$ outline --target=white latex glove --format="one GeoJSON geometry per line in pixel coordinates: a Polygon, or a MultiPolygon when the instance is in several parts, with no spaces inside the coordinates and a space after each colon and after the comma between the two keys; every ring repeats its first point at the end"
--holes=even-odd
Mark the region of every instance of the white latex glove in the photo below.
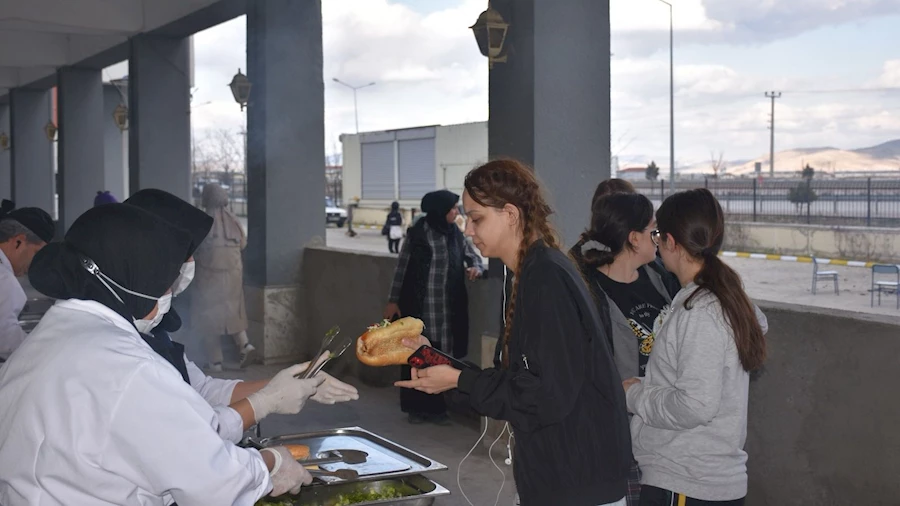
{"type": "Polygon", "coordinates": [[[270,414],[295,414],[299,412],[309,398],[316,394],[318,387],[326,380],[321,375],[310,379],[300,379],[293,377],[305,371],[306,367],[304,364],[298,364],[287,368],[277,373],[265,387],[247,397],[253,409],[256,421],[260,421],[270,414]]]}
{"type": "Polygon", "coordinates": [[[286,493],[297,494],[303,485],[309,485],[312,481],[312,477],[308,470],[294,459],[287,448],[280,446],[281,447],[267,448],[260,451],[263,452],[270,452],[275,458],[275,464],[270,472],[273,485],[271,496],[278,496],[286,493]]]}
{"type": "MultiPolygon", "coordinates": [[[[332,405],[339,402],[345,402],[358,399],[359,397],[357,389],[351,385],[345,383],[322,371],[315,376],[325,378],[324,382],[319,386],[316,394],[311,397],[312,400],[322,404],[332,405]]],[[[310,362],[304,362],[301,366],[308,366],[310,362]]]]}

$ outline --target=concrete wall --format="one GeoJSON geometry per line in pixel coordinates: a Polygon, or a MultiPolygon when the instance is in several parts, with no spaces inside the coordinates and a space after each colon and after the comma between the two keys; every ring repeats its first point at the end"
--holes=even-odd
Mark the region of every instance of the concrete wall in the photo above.
{"type": "Polygon", "coordinates": [[[730,251],[738,251],[800,256],[815,256],[825,258],[900,263],[900,234],[897,229],[852,227],[750,223],[728,223],[726,233],[724,249],[730,251]]]}
{"type": "MultiPolygon", "coordinates": [[[[11,155],[10,149],[4,149],[0,146],[0,199],[12,199],[11,155]]],[[[0,134],[4,134],[9,137],[10,131],[9,104],[0,104],[0,134]]],[[[10,145],[12,141],[9,139],[10,145]]]]}
{"type": "Polygon", "coordinates": [[[769,357],[761,374],[751,382],[747,451],[749,455],[749,506],[836,505],[896,505],[900,496],[900,461],[896,457],[900,449],[900,403],[896,402],[895,387],[900,382],[900,327],[858,319],[852,315],[816,312],[806,308],[780,306],[774,309],[760,302],[769,319],[768,347],[769,357]]]}
{"type": "MultiPolygon", "coordinates": [[[[900,384],[900,328],[867,314],[862,320],[858,315],[832,310],[818,312],[814,309],[757,301],[769,317],[769,357],[762,372],[754,375],[751,385],[748,442],[750,484],[747,504],[751,506],[836,505],[895,505],[900,494],[900,461],[895,457],[900,451],[900,402],[896,402],[895,385],[900,384]]],[[[303,302],[299,312],[305,319],[301,346],[307,356],[313,354],[326,330],[336,324],[352,336],[361,333],[368,324],[380,320],[396,263],[395,257],[322,248],[307,248],[304,253],[302,280],[303,302]]],[[[499,317],[499,301],[487,298],[498,279],[469,284],[471,324],[469,360],[488,365],[494,340],[482,338],[481,331],[499,317]]],[[[372,368],[359,364],[352,351],[328,369],[340,374],[355,374],[368,384],[388,386],[399,376],[398,367],[372,368]]]]}
{"type": "Polygon", "coordinates": [[[437,167],[436,182],[439,187],[461,194],[463,190],[463,181],[467,173],[477,166],[484,163],[488,160],[488,135],[486,122],[444,126],[437,128],[436,145],[436,162],[437,167]]]}

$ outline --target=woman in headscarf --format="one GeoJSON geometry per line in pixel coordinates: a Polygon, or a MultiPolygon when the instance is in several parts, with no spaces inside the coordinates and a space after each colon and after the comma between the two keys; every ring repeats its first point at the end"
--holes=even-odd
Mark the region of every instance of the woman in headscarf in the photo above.
{"type": "MultiPolygon", "coordinates": [[[[203,373],[184,353],[184,346],[171,340],[169,333],[178,331],[183,324],[174,307],[167,312],[158,326],[152,330],[152,339],[157,347],[172,348],[172,353],[181,357],[185,365],[186,380],[215,410],[219,418],[218,432],[222,438],[236,443],[242,438],[244,431],[271,413],[292,414],[298,413],[307,399],[304,394],[311,392],[310,388],[303,388],[305,380],[294,378],[295,370],[306,370],[308,363],[292,366],[283,370],[278,382],[274,378],[247,382],[239,380],[213,378],[203,373]],[[259,398],[270,394],[279,401],[271,406],[259,402],[259,398]]],[[[177,298],[191,283],[195,271],[194,250],[204,241],[213,223],[213,218],[184,200],[159,189],[143,189],[131,196],[125,203],[143,209],[184,230],[190,234],[192,243],[188,255],[172,288],[172,295],[177,298]]],[[[326,404],[330,404],[358,399],[358,391],[354,388],[321,371],[318,375],[324,377],[324,381],[314,393],[312,400],[326,404]]]]}
{"type": "MultiPolygon", "coordinates": [[[[435,347],[458,357],[464,357],[468,351],[468,301],[465,279],[474,280],[480,277],[483,271],[481,257],[463,235],[455,223],[458,211],[459,196],[446,189],[425,194],[420,207],[427,215],[410,228],[400,253],[388,304],[384,313],[386,320],[402,316],[411,316],[422,319],[425,325],[424,333],[435,347]]],[[[428,421],[440,424],[449,424],[444,398],[404,388],[401,392],[401,410],[408,414],[409,423],[418,424],[428,421]]],[[[402,379],[410,379],[410,367],[403,366],[402,379]]]]}
{"type": "Polygon", "coordinates": [[[49,244],[36,255],[29,276],[32,286],[45,295],[59,299],[0,372],[0,453],[0,503],[10,505],[67,505],[76,504],[159,505],[252,504],[263,495],[297,491],[312,478],[284,447],[258,451],[239,448],[217,436],[217,414],[184,380],[175,356],[155,351],[144,336],[162,319],[170,300],[170,290],[190,248],[190,235],[145,211],[125,204],[110,204],[88,210],[72,224],[63,242],[49,244]]]}
{"type": "Polygon", "coordinates": [[[386,220],[381,233],[387,237],[388,243],[390,253],[399,253],[399,247],[403,234],[402,226],[403,224],[403,217],[399,210],[399,202],[394,201],[391,205],[391,210],[387,216],[386,220]]]}
{"type": "Polygon", "coordinates": [[[194,254],[196,268],[194,281],[196,298],[192,301],[191,314],[191,326],[198,336],[203,336],[207,345],[207,353],[211,371],[218,372],[222,370],[223,356],[221,338],[222,334],[232,336],[241,354],[241,366],[246,365],[255,349],[247,337],[247,321],[243,289],[243,270],[241,253],[246,246],[246,236],[237,218],[227,209],[228,197],[223,188],[216,184],[206,184],[202,194],[202,204],[207,213],[214,218],[212,230],[194,254]]]}

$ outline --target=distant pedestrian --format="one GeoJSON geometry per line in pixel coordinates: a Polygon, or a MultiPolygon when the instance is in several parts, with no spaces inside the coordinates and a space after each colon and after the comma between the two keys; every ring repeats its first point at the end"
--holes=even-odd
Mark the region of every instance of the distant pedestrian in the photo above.
{"type": "Polygon", "coordinates": [[[399,211],[399,203],[395,201],[391,206],[391,210],[387,217],[385,224],[382,230],[382,234],[387,236],[389,252],[399,254],[400,241],[403,236],[403,219],[402,215],[399,211]]]}

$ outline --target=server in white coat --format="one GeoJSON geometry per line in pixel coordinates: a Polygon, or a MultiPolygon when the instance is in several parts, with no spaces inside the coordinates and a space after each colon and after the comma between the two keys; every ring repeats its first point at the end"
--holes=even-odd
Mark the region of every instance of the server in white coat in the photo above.
{"type": "MultiPolygon", "coordinates": [[[[293,414],[299,412],[301,404],[295,401],[299,389],[294,385],[293,374],[300,370],[306,370],[308,362],[288,368],[291,374],[282,374],[283,379],[277,382],[270,379],[249,382],[209,377],[184,354],[183,356],[188,382],[215,410],[219,418],[218,432],[223,439],[239,442],[245,430],[272,413],[293,414]],[[279,402],[260,402],[265,397],[279,398],[279,402]]],[[[189,233],[192,239],[192,245],[178,277],[172,287],[173,296],[178,297],[192,282],[194,270],[193,253],[210,231],[213,219],[206,213],[174,195],[159,189],[142,189],[123,202],[152,213],[189,233]]],[[[359,399],[356,388],[321,372],[325,379],[311,400],[325,404],[332,404],[359,399]]],[[[174,308],[168,311],[160,323],[152,332],[153,337],[159,342],[158,346],[172,346],[176,355],[183,354],[183,345],[171,340],[169,334],[182,328],[182,320],[174,308]]]]}
{"type": "Polygon", "coordinates": [[[27,335],[18,323],[20,314],[26,303],[27,297],[17,278],[26,274],[34,256],[44,245],[54,239],[55,227],[52,218],[44,211],[37,208],[23,208],[13,210],[13,203],[5,199],[0,208],[0,363],[4,360],[23,342],[27,335]]]}
{"type": "MultiPolygon", "coordinates": [[[[187,384],[171,359],[155,352],[138,331],[147,332],[160,320],[190,244],[189,235],[149,213],[120,203],[90,209],[74,222],[63,242],[50,244],[36,255],[28,276],[34,288],[58,300],[27,339],[0,370],[0,503],[6,506],[33,505],[110,505],[141,506],[250,505],[270,491],[275,495],[297,490],[312,477],[283,447],[258,451],[240,448],[220,438],[215,429],[218,420],[214,409],[187,384]]],[[[307,397],[315,393],[317,380],[307,380],[307,397]]]]}

